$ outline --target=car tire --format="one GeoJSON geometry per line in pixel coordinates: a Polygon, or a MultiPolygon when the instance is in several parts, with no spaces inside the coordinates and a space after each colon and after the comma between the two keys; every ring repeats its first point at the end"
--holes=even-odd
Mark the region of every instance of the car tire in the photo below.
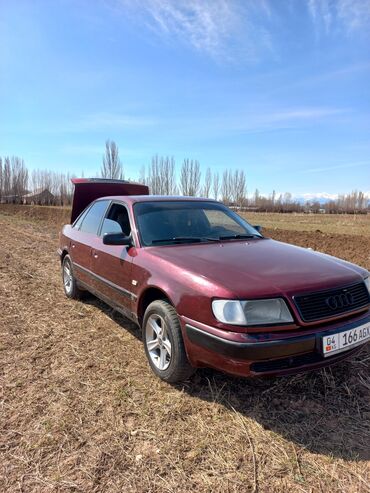
{"type": "Polygon", "coordinates": [[[186,353],[182,336],[180,324],[176,310],[168,301],[162,300],[158,300],[151,303],[146,309],[142,326],[142,332],[145,351],[150,365],[154,373],[163,380],[170,383],[180,382],[189,378],[196,371],[189,363],[186,353]]]}
{"type": "Polygon", "coordinates": [[[62,264],[62,272],[63,286],[65,294],[68,298],[75,299],[81,299],[82,291],[78,288],[76,280],[73,273],[73,265],[70,257],[67,253],[63,259],[62,264]]]}

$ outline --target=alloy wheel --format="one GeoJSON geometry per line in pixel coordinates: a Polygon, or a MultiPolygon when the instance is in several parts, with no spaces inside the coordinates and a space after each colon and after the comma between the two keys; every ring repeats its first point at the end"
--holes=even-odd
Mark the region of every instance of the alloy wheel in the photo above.
{"type": "Polygon", "coordinates": [[[145,329],[145,341],[149,355],[151,360],[158,370],[163,371],[169,367],[171,360],[171,355],[172,351],[171,342],[168,336],[168,330],[164,319],[159,314],[153,314],[148,317],[145,329]]]}
{"type": "Polygon", "coordinates": [[[63,279],[64,287],[67,293],[70,294],[73,284],[73,279],[70,262],[66,261],[63,267],[63,279]]]}

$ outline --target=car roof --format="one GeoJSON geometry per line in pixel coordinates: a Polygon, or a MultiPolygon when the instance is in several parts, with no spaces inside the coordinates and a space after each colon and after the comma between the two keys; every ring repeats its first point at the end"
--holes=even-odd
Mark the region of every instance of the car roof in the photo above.
{"type": "Polygon", "coordinates": [[[217,202],[216,200],[208,198],[196,197],[180,196],[158,195],[119,195],[117,196],[109,196],[101,197],[97,200],[114,200],[121,201],[132,204],[140,202],[152,202],[175,201],[200,201],[217,202]]]}

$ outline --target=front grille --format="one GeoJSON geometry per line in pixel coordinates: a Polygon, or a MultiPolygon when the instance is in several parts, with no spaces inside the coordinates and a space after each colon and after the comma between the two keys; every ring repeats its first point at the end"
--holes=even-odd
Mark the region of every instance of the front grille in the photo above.
{"type": "Polygon", "coordinates": [[[370,297],[364,282],[343,288],[327,290],[300,296],[295,296],[294,300],[302,319],[307,322],[333,317],[365,307],[370,303],[370,297]]]}

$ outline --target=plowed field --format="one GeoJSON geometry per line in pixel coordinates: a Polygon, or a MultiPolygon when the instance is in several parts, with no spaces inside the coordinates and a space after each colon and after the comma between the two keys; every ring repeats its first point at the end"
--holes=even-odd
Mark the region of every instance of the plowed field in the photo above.
{"type": "MultiPolygon", "coordinates": [[[[171,386],[156,379],[149,370],[137,327],[91,296],[82,302],[70,301],[63,294],[56,251],[60,224],[68,219],[68,209],[0,206],[0,492],[7,492],[267,492],[369,492],[370,426],[370,353],[367,348],[351,359],[325,370],[291,377],[249,380],[236,379],[211,370],[201,370],[184,385],[171,386]]],[[[327,252],[370,268],[370,235],[326,233],[324,226],[310,231],[269,229],[265,232],[274,238],[327,252]]]]}

